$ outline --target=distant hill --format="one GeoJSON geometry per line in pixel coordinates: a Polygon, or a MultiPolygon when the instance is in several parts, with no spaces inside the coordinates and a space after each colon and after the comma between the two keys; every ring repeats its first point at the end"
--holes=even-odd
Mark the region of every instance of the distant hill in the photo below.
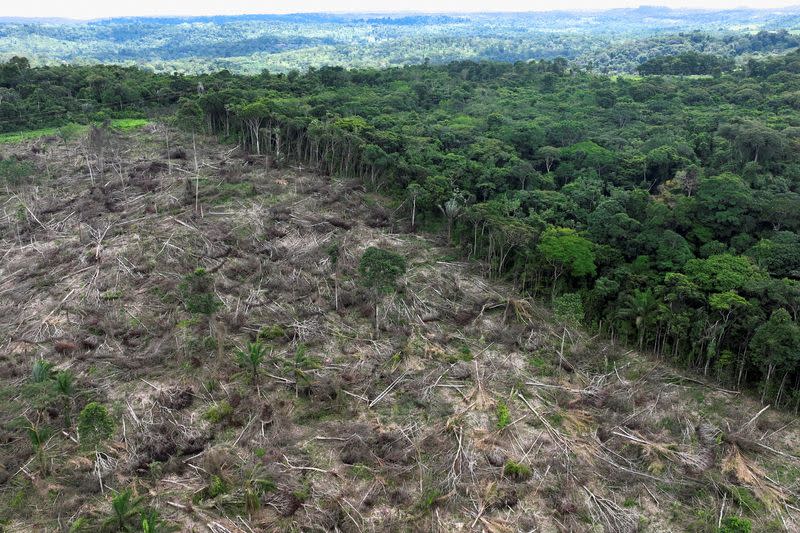
{"type": "Polygon", "coordinates": [[[64,18],[50,18],[28,17],[0,17],[0,24],[81,24],[86,22],[80,20],[64,18]]]}
{"type": "Polygon", "coordinates": [[[510,62],[563,57],[577,65],[602,72],[635,73],[639,65],[655,57],[695,53],[720,56],[742,63],[754,55],[781,54],[800,45],[792,30],[800,30],[800,8],[771,10],[735,9],[721,11],[672,9],[661,7],[636,8],[578,12],[560,11],[516,13],[436,14],[403,13],[389,14],[363,13],[341,14],[319,13],[186,17],[113,18],[89,21],[47,19],[0,18],[0,60],[19,55],[28,57],[34,65],[64,62],[136,64],[156,71],[198,73],[225,69],[241,73],[259,73],[264,69],[281,72],[333,64],[348,67],[382,67],[429,62],[438,63],[467,59],[492,60],[510,62]]]}

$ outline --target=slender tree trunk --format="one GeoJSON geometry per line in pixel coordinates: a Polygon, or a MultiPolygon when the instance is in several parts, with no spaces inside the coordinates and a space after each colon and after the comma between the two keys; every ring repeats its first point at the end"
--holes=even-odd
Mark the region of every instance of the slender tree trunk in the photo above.
{"type": "Polygon", "coordinates": [[[788,375],[788,372],[789,371],[785,372],[780,385],[776,401],[776,405],[779,406],[782,398],[786,380],[788,375]]]}
{"type": "Polygon", "coordinates": [[[169,133],[168,129],[165,126],[165,132],[166,148],[167,152],[168,168],[168,175],[172,175],[171,168],[171,156],[170,152],[169,133]]]}
{"type": "Polygon", "coordinates": [[[411,225],[412,231],[414,231],[416,226],[415,227],[416,213],[416,196],[412,196],[412,208],[411,225]]]}
{"type": "Polygon", "coordinates": [[[772,374],[775,366],[771,363],[768,367],[768,372],[764,383],[764,387],[762,392],[761,401],[762,405],[765,402],[766,396],[771,380],[772,374]]]}
{"type": "Polygon", "coordinates": [[[739,391],[741,388],[741,383],[743,375],[746,362],[746,357],[747,351],[746,346],[741,354],[739,363],[738,374],[736,383],[736,387],[739,391]]]}
{"type": "Polygon", "coordinates": [[[338,275],[334,274],[334,297],[335,309],[338,313],[339,309],[339,290],[338,275]]]}
{"type": "Polygon", "coordinates": [[[197,212],[199,209],[199,167],[197,157],[196,141],[195,136],[194,130],[192,134],[193,148],[194,163],[195,173],[195,211],[197,212]]]}
{"type": "Polygon", "coordinates": [[[85,155],[87,165],[90,175],[91,182],[93,187],[95,185],[93,173],[90,161],[88,157],[88,155],[85,155]]]}
{"type": "Polygon", "coordinates": [[[800,409],[800,394],[798,394],[798,388],[800,388],[800,373],[798,373],[796,377],[794,388],[795,398],[796,398],[794,411],[795,417],[798,413],[798,409],[800,409]]]}

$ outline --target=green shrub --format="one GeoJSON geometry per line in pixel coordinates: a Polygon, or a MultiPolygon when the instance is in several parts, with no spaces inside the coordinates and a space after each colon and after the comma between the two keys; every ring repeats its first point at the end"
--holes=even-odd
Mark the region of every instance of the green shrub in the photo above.
{"type": "Polygon", "coordinates": [[[258,479],[254,481],[254,485],[257,492],[262,495],[267,493],[277,491],[277,486],[273,480],[269,479],[258,479]]]}
{"type": "Polygon", "coordinates": [[[427,489],[423,494],[419,507],[424,510],[428,510],[432,509],[443,495],[441,491],[437,489],[427,489]]]}
{"type": "Polygon", "coordinates": [[[584,317],[584,309],[581,296],[577,293],[566,293],[556,297],[553,301],[553,308],[556,318],[561,321],[572,324],[580,324],[584,317]]]}
{"type": "Polygon", "coordinates": [[[465,344],[458,349],[457,354],[447,356],[447,362],[452,364],[461,361],[465,362],[469,362],[473,360],[473,355],[470,348],[465,344]]]}
{"type": "Polygon", "coordinates": [[[292,492],[293,495],[298,501],[303,502],[307,501],[311,495],[311,486],[310,481],[304,480],[302,485],[303,486],[292,492]]]}
{"type": "Polygon", "coordinates": [[[261,508],[261,500],[258,494],[254,490],[247,488],[244,492],[244,498],[245,508],[249,515],[256,512],[261,508]]]}
{"type": "Polygon", "coordinates": [[[115,425],[109,414],[107,408],[96,402],[91,402],[85,406],[79,415],[78,420],[78,432],[82,445],[95,446],[104,440],[110,438],[114,431],[115,425]]]}
{"type": "Polygon", "coordinates": [[[217,405],[212,406],[207,410],[203,416],[205,419],[212,423],[219,423],[229,417],[233,414],[233,409],[229,402],[224,400],[217,405]]]}
{"type": "Polygon", "coordinates": [[[122,291],[118,290],[109,290],[100,294],[100,298],[107,301],[111,301],[121,299],[123,295],[122,291]]]}
{"type": "Polygon", "coordinates": [[[216,497],[226,493],[229,491],[229,487],[227,483],[219,476],[213,475],[209,483],[207,490],[208,496],[211,498],[216,498],[216,497]]]}
{"type": "Polygon", "coordinates": [[[372,289],[379,293],[390,293],[394,291],[397,279],[405,273],[406,269],[406,260],[400,255],[393,252],[375,247],[370,247],[364,253],[361,258],[359,265],[359,274],[361,282],[366,288],[372,289]]]}
{"type": "Polygon", "coordinates": [[[65,143],[77,137],[83,133],[86,127],[72,122],[58,128],[57,133],[58,135],[65,143]]]}
{"type": "Polygon", "coordinates": [[[374,479],[374,475],[371,469],[367,466],[363,464],[358,463],[351,466],[350,471],[353,476],[359,479],[366,480],[374,479]]]}
{"type": "Polygon", "coordinates": [[[186,310],[193,314],[199,314],[212,315],[221,307],[222,303],[217,297],[213,289],[213,281],[211,276],[204,268],[198,268],[193,272],[185,276],[183,280],[178,286],[178,290],[186,310]]]}
{"type": "Polygon", "coordinates": [[[722,522],[721,526],[718,531],[720,533],[750,533],[752,528],[750,520],[743,518],[732,516],[727,516],[722,522]]]}
{"type": "Polygon", "coordinates": [[[727,486],[728,490],[736,504],[746,512],[754,516],[761,514],[765,511],[764,505],[755,495],[752,491],[745,487],[733,486],[727,486]]]}
{"type": "Polygon", "coordinates": [[[14,187],[22,185],[29,182],[28,178],[33,174],[35,169],[31,163],[26,161],[20,161],[13,159],[8,159],[0,160],[0,185],[14,187]]]}
{"type": "Polygon", "coordinates": [[[276,324],[277,325],[266,326],[262,327],[258,335],[259,340],[271,341],[287,337],[285,329],[281,326],[276,324]]]}
{"type": "Polygon", "coordinates": [[[497,403],[496,412],[497,420],[496,427],[501,430],[508,426],[511,422],[510,412],[508,407],[503,401],[497,403]]]}
{"type": "Polygon", "coordinates": [[[560,427],[564,420],[564,415],[557,411],[551,413],[547,415],[547,417],[551,424],[556,427],[560,427]]]}
{"type": "Polygon", "coordinates": [[[531,476],[531,471],[529,467],[520,463],[510,460],[506,462],[503,470],[503,474],[507,477],[517,480],[524,480],[531,476]]]}

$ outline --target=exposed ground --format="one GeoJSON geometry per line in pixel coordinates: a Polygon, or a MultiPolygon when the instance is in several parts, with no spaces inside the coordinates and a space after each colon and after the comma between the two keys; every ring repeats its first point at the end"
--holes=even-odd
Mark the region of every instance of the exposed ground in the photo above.
{"type": "Polygon", "coordinates": [[[361,185],[290,168],[265,170],[263,161],[203,138],[198,146],[199,190],[195,196],[192,140],[171,134],[175,159],[165,158],[165,131],[150,126],[118,135],[106,151],[104,173],[79,140],[66,144],[53,138],[0,145],[1,154],[33,162],[35,178],[0,191],[0,531],[65,531],[78,522],[93,531],[110,515],[112,495],[129,487],[163,518],[183,531],[711,531],[731,515],[753,521],[753,531],[798,531],[799,433],[795,416],[763,409],[754,399],[703,384],[655,360],[558,323],[549,313],[505,284],[485,279],[478,264],[464,262],[435,236],[408,234],[385,202],[365,192],[361,185]],[[374,333],[368,296],[357,284],[357,260],[369,245],[401,252],[410,264],[399,291],[380,305],[382,331],[374,333]],[[211,273],[222,307],[212,318],[191,316],[180,302],[179,283],[199,266],[211,273]],[[40,357],[77,376],[71,424],[65,424],[61,400],[32,381],[32,367],[40,357]],[[74,418],[90,400],[106,405],[116,422],[113,436],[95,449],[80,445],[74,418]],[[235,363],[234,351],[260,336],[271,349],[257,383],[235,363]],[[26,430],[30,424],[47,436],[41,461],[26,430]]]}

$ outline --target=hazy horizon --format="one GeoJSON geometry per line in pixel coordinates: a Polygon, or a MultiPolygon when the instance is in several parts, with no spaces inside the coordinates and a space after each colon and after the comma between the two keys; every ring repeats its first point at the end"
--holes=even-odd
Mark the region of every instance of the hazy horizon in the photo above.
{"type": "Polygon", "coordinates": [[[61,18],[79,21],[118,17],[188,17],[319,13],[342,14],[439,14],[516,12],[581,11],[594,12],[620,8],[659,7],[678,9],[717,10],[731,10],[743,8],[762,10],[793,8],[800,8],[799,0],[749,1],[737,2],[733,5],[723,0],[709,0],[700,2],[689,0],[670,0],[662,2],[649,2],[618,0],[595,2],[587,0],[569,0],[560,4],[559,9],[554,9],[552,3],[543,1],[503,0],[496,2],[488,10],[485,2],[473,0],[447,0],[435,2],[412,0],[405,2],[401,6],[383,5],[376,7],[375,3],[362,0],[351,1],[345,9],[339,4],[324,0],[303,0],[277,3],[248,0],[234,0],[223,3],[213,0],[178,0],[167,4],[158,0],[142,0],[133,5],[112,5],[95,0],[75,1],[67,5],[58,0],[34,0],[5,7],[0,12],[0,18],[39,18],[46,19],[61,18]]]}

